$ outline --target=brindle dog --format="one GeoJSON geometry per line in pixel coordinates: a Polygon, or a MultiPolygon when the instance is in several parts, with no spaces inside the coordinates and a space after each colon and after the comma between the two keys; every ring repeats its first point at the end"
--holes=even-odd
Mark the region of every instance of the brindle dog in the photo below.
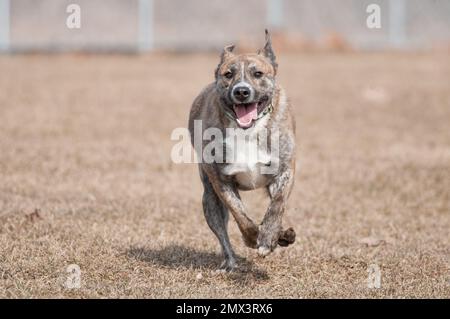
{"type": "MultiPolygon", "coordinates": [[[[242,234],[246,246],[257,249],[259,256],[266,256],[278,246],[287,246],[295,241],[295,231],[291,228],[282,230],[282,219],[293,184],[295,168],[295,123],[284,91],[276,82],[277,64],[269,33],[266,29],[266,42],[264,48],[255,54],[233,54],[234,45],[224,47],[220,62],[215,72],[215,82],[207,86],[194,101],[190,112],[189,125],[192,143],[194,146],[194,121],[201,120],[201,135],[207,128],[217,128],[226,135],[226,131],[230,128],[245,133],[250,144],[256,145],[258,154],[258,160],[246,160],[234,162],[225,162],[217,161],[210,163],[201,162],[199,166],[200,176],[204,187],[203,200],[203,210],[208,224],[220,242],[225,259],[221,268],[230,271],[237,267],[235,255],[231,245],[227,231],[228,216],[230,211],[242,234]],[[238,191],[255,189],[265,187],[270,198],[270,204],[259,227],[247,216],[247,212],[238,191]],[[269,137],[277,135],[276,146],[271,138],[269,143],[271,148],[277,147],[277,152],[268,153],[261,143],[260,134],[263,130],[269,137]],[[273,166],[277,168],[264,174],[261,169],[273,166]]],[[[224,153],[229,151],[230,141],[226,138],[223,144],[224,153]]],[[[203,147],[210,141],[202,141],[203,147]]]]}

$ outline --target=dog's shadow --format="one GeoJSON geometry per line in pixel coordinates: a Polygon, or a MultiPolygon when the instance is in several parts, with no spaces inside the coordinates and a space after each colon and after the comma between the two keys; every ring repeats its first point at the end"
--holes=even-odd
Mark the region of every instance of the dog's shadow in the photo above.
{"type": "MultiPolygon", "coordinates": [[[[153,249],[138,247],[133,247],[127,250],[126,254],[128,258],[132,258],[149,263],[153,265],[175,269],[180,268],[204,270],[216,271],[220,266],[221,256],[215,253],[197,250],[193,248],[172,244],[159,249],[153,249]]],[[[257,267],[253,262],[238,256],[237,259],[239,266],[237,270],[224,274],[233,281],[242,282],[253,279],[253,280],[262,281],[270,279],[267,272],[257,267]]]]}

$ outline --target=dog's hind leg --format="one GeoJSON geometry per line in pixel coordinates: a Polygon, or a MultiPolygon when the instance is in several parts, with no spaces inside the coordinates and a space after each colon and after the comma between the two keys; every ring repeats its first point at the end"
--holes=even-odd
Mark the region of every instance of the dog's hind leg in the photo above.
{"type": "Polygon", "coordinates": [[[204,188],[203,201],[202,199],[204,213],[207,223],[220,242],[223,254],[225,259],[220,268],[230,272],[232,270],[237,267],[235,255],[230,242],[227,230],[228,219],[229,215],[228,210],[215,193],[210,182],[205,174],[200,173],[204,188]]]}

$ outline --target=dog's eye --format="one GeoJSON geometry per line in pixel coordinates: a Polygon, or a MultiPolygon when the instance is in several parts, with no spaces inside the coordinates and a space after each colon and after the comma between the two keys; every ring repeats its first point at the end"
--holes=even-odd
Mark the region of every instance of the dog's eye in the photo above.
{"type": "Polygon", "coordinates": [[[257,78],[261,78],[263,76],[263,72],[259,71],[255,71],[257,72],[254,72],[254,77],[257,78]]]}
{"type": "Polygon", "coordinates": [[[228,72],[224,73],[225,78],[230,79],[233,77],[233,73],[230,71],[226,71],[228,72]]]}

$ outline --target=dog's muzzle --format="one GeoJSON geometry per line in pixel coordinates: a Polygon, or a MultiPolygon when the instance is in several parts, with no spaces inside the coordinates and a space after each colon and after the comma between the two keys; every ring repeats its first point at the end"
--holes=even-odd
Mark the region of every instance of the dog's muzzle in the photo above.
{"type": "Polygon", "coordinates": [[[247,103],[251,102],[254,98],[255,93],[254,92],[254,88],[253,90],[252,86],[245,82],[242,81],[235,84],[232,89],[231,92],[230,96],[232,101],[236,104],[247,103]]]}

